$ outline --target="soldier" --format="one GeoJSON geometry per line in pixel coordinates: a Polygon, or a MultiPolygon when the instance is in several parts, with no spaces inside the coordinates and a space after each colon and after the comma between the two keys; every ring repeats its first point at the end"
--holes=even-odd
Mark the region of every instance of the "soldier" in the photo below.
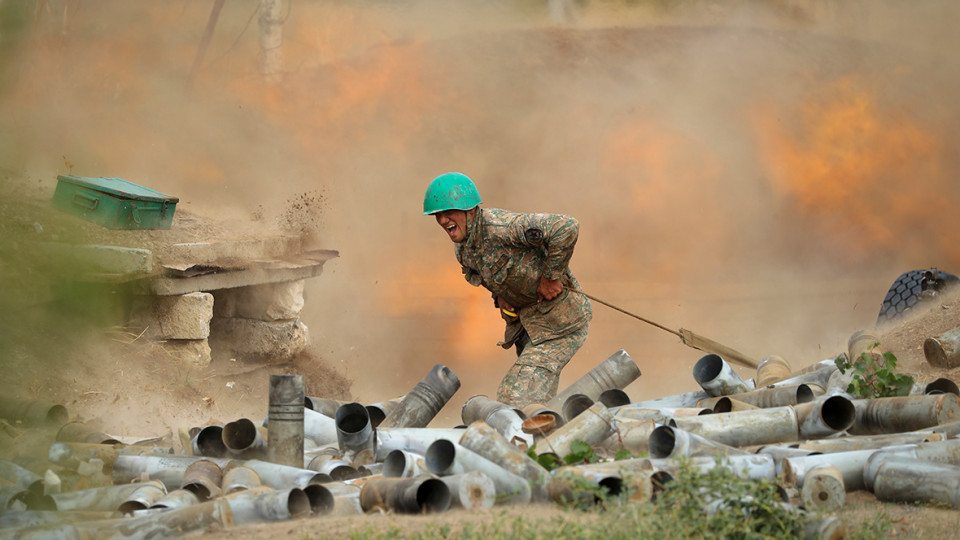
{"type": "Polygon", "coordinates": [[[560,372],[586,340],[592,313],[590,301],[583,295],[568,289],[579,289],[579,284],[568,266],[578,238],[579,224],[574,218],[559,214],[517,213],[495,208],[479,208],[482,202],[474,182],[464,174],[452,172],[437,176],[428,186],[424,200],[424,215],[432,215],[455,244],[455,253],[467,281],[474,286],[482,286],[489,290],[506,323],[505,340],[499,344],[506,349],[516,347],[517,359],[501,381],[497,394],[497,401],[519,408],[532,403],[545,403],[557,394],[560,372]]]}

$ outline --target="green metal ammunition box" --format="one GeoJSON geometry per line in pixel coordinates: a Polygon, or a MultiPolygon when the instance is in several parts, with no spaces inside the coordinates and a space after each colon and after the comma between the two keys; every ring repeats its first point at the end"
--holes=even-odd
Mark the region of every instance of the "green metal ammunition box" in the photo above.
{"type": "Polygon", "coordinates": [[[68,175],[58,175],[58,182],[53,198],[53,205],[59,209],[111,229],[167,229],[171,227],[176,205],[179,199],[119,178],[83,177],[68,175]]]}

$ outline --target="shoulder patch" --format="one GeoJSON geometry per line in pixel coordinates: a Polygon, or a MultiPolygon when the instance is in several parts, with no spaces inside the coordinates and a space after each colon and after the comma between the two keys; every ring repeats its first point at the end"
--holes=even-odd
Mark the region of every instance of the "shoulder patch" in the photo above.
{"type": "Polygon", "coordinates": [[[529,228],[524,233],[526,241],[532,244],[537,245],[541,244],[543,240],[543,233],[541,229],[537,228],[529,228]]]}

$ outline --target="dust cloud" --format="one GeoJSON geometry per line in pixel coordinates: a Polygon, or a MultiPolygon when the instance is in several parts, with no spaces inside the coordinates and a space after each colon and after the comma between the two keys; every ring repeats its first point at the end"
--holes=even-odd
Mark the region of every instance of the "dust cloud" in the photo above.
{"type": "MultiPolygon", "coordinates": [[[[450,243],[431,218],[420,215],[423,190],[434,175],[457,169],[475,178],[487,207],[571,214],[581,222],[581,237],[572,264],[584,290],[668,327],[691,329],[757,358],[778,353],[798,368],[842,352],[851,333],[873,325],[886,288],[903,271],[932,266],[959,272],[960,256],[950,232],[958,229],[956,165],[958,67],[953,56],[957,7],[948,2],[898,3],[819,1],[660,2],[578,1],[575,21],[553,25],[543,1],[284,1],[283,83],[267,87],[259,76],[256,3],[226,3],[196,78],[189,77],[213,2],[62,2],[0,4],[4,22],[0,112],[5,119],[0,148],[4,168],[52,190],[57,173],[121,177],[179,197],[183,210],[249,222],[251,229],[270,232],[302,193],[321,193],[325,205],[312,237],[313,247],[339,250],[340,256],[309,284],[304,317],[320,355],[353,381],[352,393],[364,403],[389,399],[408,391],[436,362],[450,366],[463,382],[445,420],[458,421],[460,404],[474,394],[492,395],[514,355],[495,346],[503,327],[487,293],[464,283],[450,243]]],[[[635,401],[695,389],[690,369],[702,353],[686,347],[675,337],[595,303],[590,337],[560,379],[562,388],[622,347],[639,363],[644,376],[625,390],[635,401]]]]}

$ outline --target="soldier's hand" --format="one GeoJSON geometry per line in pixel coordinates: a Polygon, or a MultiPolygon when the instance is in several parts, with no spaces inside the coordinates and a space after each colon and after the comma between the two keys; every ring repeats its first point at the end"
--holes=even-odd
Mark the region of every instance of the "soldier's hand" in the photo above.
{"type": "Polygon", "coordinates": [[[541,277],[537,290],[538,297],[538,301],[551,300],[557,297],[563,290],[563,286],[561,280],[551,280],[545,277],[541,277]]]}
{"type": "Polygon", "coordinates": [[[516,321],[518,316],[514,307],[505,301],[501,298],[497,298],[497,304],[500,309],[502,318],[509,323],[510,322],[516,321]]]}

